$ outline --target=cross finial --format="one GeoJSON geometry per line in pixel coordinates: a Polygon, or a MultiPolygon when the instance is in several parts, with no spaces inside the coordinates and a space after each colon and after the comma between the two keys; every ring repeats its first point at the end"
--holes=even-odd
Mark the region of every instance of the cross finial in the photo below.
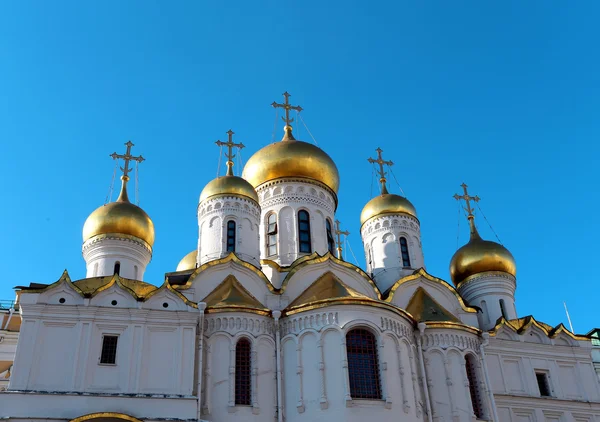
{"type": "Polygon", "coordinates": [[[294,140],[292,133],[292,128],[291,123],[295,120],[292,118],[290,118],[290,110],[295,110],[299,112],[303,110],[301,106],[292,106],[289,102],[289,98],[291,95],[287,91],[283,93],[285,99],[285,103],[281,103],[273,102],[271,105],[275,108],[283,108],[285,111],[285,117],[282,118],[286,125],[284,129],[285,133],[283,140],[294,140]]]}
{"type": "Polygon", "coordinates": [[[340,221],[336,219],[335,224],[336,245],[337,255],[338,259],[342,260],[342,244],[341,235],[348,236],[350,233],[347,231],[341,231],[340,226],[340,221]]]}
{"type": "Polygon", "coordinates": [[[234,166],[233,158],[236,156],[232,152],[232,148],[235,147],[241,149],[245,146],[241,143],[234,143],[232,139],[234,134],[234,133],[231,129],[227,132],[228,136],[228,142],[223,142],[218,139],[215,143],[219,146],[227,146],[227,151],[225,154],[228,160],[226,164],[227,164],[227,171],[226,175],[233,176],[233,164],[234,166]]]}
{"type": "Polygon", "coordinates": [[[471,201],[475,202],[479,202],[480,198],[476,195],[477,196],[469,196],[467,188],[469,186],[462,182],[461,186],[465,194],[461,195],[456,194],[453,196],[457,201],[464,200],[466,204],[465,210],[468,214],[467,218],[468,218],[470,224],[471,234],[472,237],[479,236],[476,229],[474,222],[474,218],[473,209],[471,206],[471,201]]]}
{"type": "Polygon", "coordinates": [[[386,186],[386,173],[384,169],[384,165],[392,166],[394,163],[391,161],[387,161],[383,160],[382,155],[383,150],[379,146],[376,150],[378,154],[378,159],[368,158],[369,163],[375,163],[379,165],[379,170],[378,172],[380,177],[381,189],[381,195],[388,193],[386,186]]]}
{"type": "Polygon", "coordinates": [[[117,202],[129,202],[127,191],[127,183],[129,180],[129,173],[131,170],[129,166],[130,161],[134,161],[140,163],[144,161],[144,159],[141,155],[136,157],[136,156],[131,155],[131,149],[134,145],[130,140],[125,144],[126,148],[126,153],[121,155],[115,152],[110,155],[114,160],[123,159],[124,161],[124,167],[119,167],[123,171],[123,175],[121,176],[122,184],[121,191],[117,200],[117,202]]]}

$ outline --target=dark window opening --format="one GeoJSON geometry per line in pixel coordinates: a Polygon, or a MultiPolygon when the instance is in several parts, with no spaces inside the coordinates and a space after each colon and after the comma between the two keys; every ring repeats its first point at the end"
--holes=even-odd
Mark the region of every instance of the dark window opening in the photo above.
{"type": "Polygon", "coordinates": [[[500,307],[502,316],[506,319],[508,319],[506,311],[505,303],[504,299],[500,299],[499,302],[500,307]]]}
{"type": "Polygon", "coordinates": [[[120,275],[120,270],[121,266],[120,262],[116,262],[114,266],[114,274],[119,275],[120,275]]]}
{"type": "Polygon", "coordinates": [[[267,219],[267,255],[272,256],[277,255],[277,233],[278,231],[276,218],[276,214],[270,213],[267,219]]]}
{"type": "Polygon", "coordinates": [[[335,254],[335,243],[332,230],[332,226],[330,221],[328,218],[326,221],[326,231],[327,239],[328,249],[331,254],[335,254]]]}
{"type": "Polygon", "coordinates": [[[354,329],[347,333],[346,338],[346,343],[351,397],[354,399],[382,399],[380,380],[377,347],[375,336],[369,331],[365,329],[354,329]]]}
{"type": "Polygon", "coordinates": [[[101,354],[100,359],[100,364],[116,364],[116,356],[117,348],[118,336],[110,335],[104,335],[103,338],[101,354]]]}
{"type": "Polygon", "coordinates": [[[312,253],[311,243],[310,226],[310,221],[308,212],[304,210],[298,211],[298,220],[299,242],[299,249],[300,253],[312,253]]]}
{"type": "Polygon", "coordinates": [[[535,374],[539,389],[540,395],[540,396],[545,397],[549,397],[551,396],[547,373],[543,372],[536,372],[535,374]]]}
{"type": "Polygon", "coordinates": [[[237,342],[236,349],[235,378],[235,405],[251,405],[251,349],[250,342],[246,339],[241,339],[237,342]]]}
{"type": "Polygon", "coordinates": [[[409,254],[407,241],[405,237],[401,237],[400,240],[401,253],[402,259],[403,267],[411,267],[409,254]]]}
{"type": "Polygon", "coordinates": [[[235,221],[231,220],[227,222],[227,251],[230,252],[235,252],[236,230],[236,226],[235,221]]]}
{"type": "Polygon", "coordinates": [[[469,390],[473,411],[477,419],[481,419],[483,416],[483,407],[482,398],[477,381],[477,370],[474,359],[472,355],[468,355],[465,357],[466,365],[465,364],[469,386],[469,390]]]}

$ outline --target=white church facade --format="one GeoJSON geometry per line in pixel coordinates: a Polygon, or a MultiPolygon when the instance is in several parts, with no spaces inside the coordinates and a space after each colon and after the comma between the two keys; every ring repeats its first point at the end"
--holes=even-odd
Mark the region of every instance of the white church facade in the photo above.
{"type": "Polygon", "coordinates": [[[124,421],[305,422],[311,421],[502,422],[600,422],[600,344],[596,330],[584,336],[519,315],[515,304],[516,262],[510,252],[500,244],[482,239],[476,228],[472,201],[465,184],[456,199],[464,202],[470,229],[470,241],[456,252],[450,261],[451,284],[427,272],[417,210],[407,198],[388,192],[383,151],[369,161],[379,166],[381,193],[366,204],[360,216],[366,266],[365,270],[341,259],[341,228],[335,217],[340,176],[333,160],[317,146],[294,139],[289,112],[302,109],[290,105],[287,92],[284,103],[272,105],[285,110],[284,138],[257,151],[246,163],[241,177],[233,176],[233,159],[233,131],[221,145],[227,147],[227,174],[209,182],[201,193],[198,206],[198,243],[158,287],[143,280],[153,252],[155,226],[145,211],[130,202],[127,193],[131,161],[144,160],[132,155],[130,142],[124,155],[112,154],[115,159],[124,161],[121,192],[117,201],[98,207],[84,224],[82,251],[87,270],[85,279],[72,280],[66,270],[55,283],[18,286],[15,302],[0,304],[0,419],[8,421],[124,421]]]}

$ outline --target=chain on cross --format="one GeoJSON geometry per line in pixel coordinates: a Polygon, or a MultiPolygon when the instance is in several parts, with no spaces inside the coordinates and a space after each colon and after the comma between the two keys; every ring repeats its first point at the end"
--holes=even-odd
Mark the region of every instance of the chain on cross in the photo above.
{"type": "Polygon", "coordinates": [[[233,166],[234,164],[233,159],[235,155],[232,150],[235,147],[239,148],[240,150],[245,147],[242,143],[234,143],[232,139],[234,134],[234,133],[231,129],[227,132],[228,136],[228,142],[223,142],[218,139],[215,143],[219,146],[226,146],[228,151],[224,154],[228,160],[226,164],[227,166],[227,171],[226,175],[233,176],[233,166]]]}
{"type": "Polygon", "coordinates": [[[287,91],[283,93],[285,99],[285,103],[281,103],[273,102],[271,105],[275,108],[283,108],[285,111],[285,117],[282,117],[282,119],[286,124],[285,128],[286,132],[291,132],[292,127],[291,124],[294,120],[293,118],[290,118],[290,110],[294,110],[300,112],[303,110],[301,106],[292,106],[289,102],[289,97],[291,96],[287,91]]]}
{"type": "Polygon", "coordinates": [[[456,194],[453,196],[457,201],[464,200],[466,204],[465,210],[468,214],[468,218],[470,219],[474,218],[473,212],[473,208],[471,206],[471,202],[469,201],[479,202],[480,198],[476,195],[477,196],[470,196],[467,189],[468,187],[469,186],[464,183],[460,186],[463,188],[464,193],[465,194],[461,195],[456,194]]]}
{"type": "Polygon", "coordinates": [[[129,173],[131,170],[129,166],[130,161],[134,161],[141,164],[145,159],[141,155],[136,157],[136,156],[131,155],[131,149],[134,145],[130,140],[125,144],[127,148],[125,154],[118,154],[115,152],[110,155],[114,160],[123,159],[124,161],[124,167],[119,167],[123,172],[122,178],[125,180],[129,180],[129,173]]]}
{"type": "Polygon", "coordinates": [[[342,242],[341,237],[342,235],[347,236],[351,233],[347,231],[341,231],[340,226],[340,221],[336,219],[335,224],[336,245],[337,255],[338,259],[343,259],[342,256],[342,242]]]}
{"type": "Polygon", "coordinates": [[[378,159],[368,158],[368,162],[372,164],[379,164],[379,170],[378,172],[380,177],[381,189],[381,194],[387,194],[388,192],[386,186],[386,173],[384,169],[384,165],[392,166],[394,164],[391,160],[387,161],[383,160],[382,155],[383,150],[379,146],[376,150],[378,154],[378,159]]]}

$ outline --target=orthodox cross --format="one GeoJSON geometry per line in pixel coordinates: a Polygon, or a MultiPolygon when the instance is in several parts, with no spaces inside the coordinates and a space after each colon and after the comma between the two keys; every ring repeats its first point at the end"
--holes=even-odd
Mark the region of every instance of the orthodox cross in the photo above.
{"type": "Polygon", "coordinates": [[[388,193],[386,186],[386,173],[384,170],[384,165],[392,166],[394,163],[391,161],[387,161],[383,160],[382,155],[383,150],[379,146],[376,150],[378,154],[378,159],[368,158],[368,161],[373,164],[374,163],[379,164],[379,171],[381,187],[381,195],[388,193]]]}
{"type": "Polygon", "coordinates": [[[469,187],[464,183],[460,186],[464,189],[464,194],[462,195],[455,194],[453,197],[457,200],[460,201],[462,198],[466,203],[466,207],[464,208],[468,213],[468,218],[471,219],[474,217],[473,212],[470,201],[479,202],[480,198],[477,196],[469,196],[467,188],[469,187]]]}
{"type": "Polygon", "coordinates": [[[240,149],[244,148],[244,145],[241,143],[234,143],[232,139],[234,133],[231,129],[227,132],[228,136],[228,142],[223,142],[218,139],[215,143],[219,146],[227,146],[227,151],[225,154],[228,160],[226,164],[227,166],[227,171],[226,175],[233,176],[233,166],[234,164],[233,159],[236,155],[232,153],[232,148],[236,147],[240,149]]]}
{"type": "Polygon", "coordinates": [[[290,95],[287,91],[283,93],[284,99],[285,97],[285,102],[281,104],[274,101],[271,105],[275,108],[283,108],[285,111],[285,117],[281,117],[286,124],[286,128],[291,127],[290,123],[291,123],[295,120],[292,118],[290,118],[289,114],[290,110],[295,110],[299,112],[303,110],[301,106],[294,106],[290,105],[289,100],[290,95]]]}
{"type": "Polygon", "coordinates": [[[119,167],[123,172],[123,178],[127,180],[130,179],[128,175],[131,170],[129,167],[129,161],[135,161],[138,163],[144,162],[144,158],[141,155],[136,157],[136,156],[131,155],[131,148],[135,145],[130,141],[124,144],[127,146],[126,152],[124,155],[118,154],[115,152],[110,155],[114,160],[123,159],[124,161],[124,167],[119,167]]]}
{"type": "Polygon", "coordinates": [[[337,255],[338,259],[342,259],[342,246],[341,235],[348,236],[350,233],[347,231],[341,231],[340,226],[340,221],[336,219],[335,224],[335,230],[337,251],[337,255]]]}

